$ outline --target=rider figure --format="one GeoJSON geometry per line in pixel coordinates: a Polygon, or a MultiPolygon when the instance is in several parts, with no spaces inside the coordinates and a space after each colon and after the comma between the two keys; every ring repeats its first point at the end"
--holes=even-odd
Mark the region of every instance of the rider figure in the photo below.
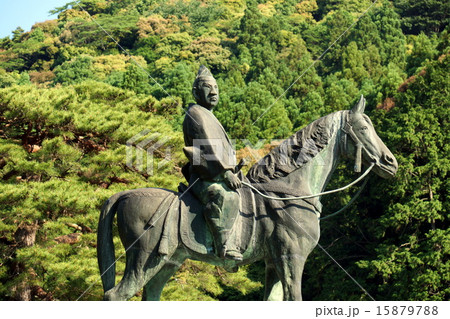
{"type": "Polygon", "coordinates": [[[235,174],[236,166],[235,151],[227,134],[220,123],[211,111],[219,102],[219,93],[216,81],[208,69],[201,65],[194,83],[192,91],[197,104],[189,104],[183,124],[185,146],[184,151],[190,162],[183,170],[192,190],[204,205],[204,215],[213,236],[216,252],[219,257],[236,260],[242,260],[242,255],[234,245],[227,242],[230,237],[232,227],[239,211],[239,195],[235,190],[241,186],[241,182],[235,174]]]}

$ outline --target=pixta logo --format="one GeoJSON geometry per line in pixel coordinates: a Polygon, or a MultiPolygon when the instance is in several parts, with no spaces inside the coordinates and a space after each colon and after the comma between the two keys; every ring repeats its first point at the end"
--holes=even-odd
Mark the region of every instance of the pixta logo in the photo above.
{"type": "Polygon", "coordinates": [[[167,145],[170,139],[165,135],[158,133],[153,133],[148,128],[131,137],[126,143],[126,165],[130,168],[135,170],[141,173],[145,173],[151,176],[154,174],[154,169],[159,170],[171,161],[171,146],[167,145]]]}

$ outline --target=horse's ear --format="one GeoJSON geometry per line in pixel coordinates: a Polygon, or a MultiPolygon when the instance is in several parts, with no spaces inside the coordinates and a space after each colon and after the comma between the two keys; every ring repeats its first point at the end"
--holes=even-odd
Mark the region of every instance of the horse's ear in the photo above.
{"type": "Polygon", "coordinates": [[[365,107],[365,101],[366,101],[363,95],[361,95],[360,99],[355,105],[352,109],[351,112],[355,114],[358,113],[364,113],[365,107]]]}

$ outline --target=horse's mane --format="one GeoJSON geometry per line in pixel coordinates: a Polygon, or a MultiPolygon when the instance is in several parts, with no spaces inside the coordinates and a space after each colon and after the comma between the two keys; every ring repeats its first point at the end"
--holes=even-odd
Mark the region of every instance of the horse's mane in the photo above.
{"type": "Polygon", "coordinates": [[[336,112],[318,119],[294,134],[268,153],[268,154],[251,167],[247,175],[248,179],[252,182],[256,183],[267,182],[274,179],[285,176],[309,162],[327,146],[331,139],[335,130],[336,130],[333,119],[340,112],[336,112]]]}

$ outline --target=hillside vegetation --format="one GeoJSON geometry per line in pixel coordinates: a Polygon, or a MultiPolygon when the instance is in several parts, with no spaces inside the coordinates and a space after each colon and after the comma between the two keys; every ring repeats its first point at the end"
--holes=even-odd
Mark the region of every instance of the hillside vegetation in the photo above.
{"type": "MultiPolygon", "coordinates": [[[[194,100],[190,91],[200,63],[208,66],[218,81],[221,101],[214,112],[232,138],[236,139],[240,157],[249,155],[248,145],[269,147],[271,140],[285,138],[314,120],[331,112],[350,108],[363,93],[367,100],[367,111],[382,139],[399,160],[399,172],[395,178],[387,181],[374,176],[355,204],[343,214],[322,222],[320,244],[377,300],[448,300],[450,296],[450,250],[448,177],[450,147],[448,118],[449,102],[449,2],[440,0],[392,1],[272,0],[123,0],[80,0],[55,9],[59,19],[36,23],[29,32],[17,27],[11,37],[0,39],[0,300],[77,300],[101,300],[102,292],[96,257],[96,230],[100,207],[109,196],[123,190],[144,187],[162,187],[174,190],[183,179],[180,169],[187,161],[182,152],[184,107],[194,100]],[[127,142],[137,134],[133,146],[145,139],[162,145],[154,155],[151,169],[127,164],[127,142]]],[[[262,300],[265,268],[262,263],[243,267],[236,274],[199,262],[187,261],[169,282],[162,294],[163,300],[262,300]]],[[[318,246],[307,260],[303,281],[303,294],[305,300],[366,300],[370,299],[318,246]]],[[[344,206],[355,190],[323,198],[325,215],[344,206]]],[[[337,172],[329,188],[341,186],[356,177],[344,163],[337,172]]],[[[118,280],[124,272],[123,257],[118,263],[118,280]]],[[[124,252],[116,235],[116,257],[124,252]]]]}

